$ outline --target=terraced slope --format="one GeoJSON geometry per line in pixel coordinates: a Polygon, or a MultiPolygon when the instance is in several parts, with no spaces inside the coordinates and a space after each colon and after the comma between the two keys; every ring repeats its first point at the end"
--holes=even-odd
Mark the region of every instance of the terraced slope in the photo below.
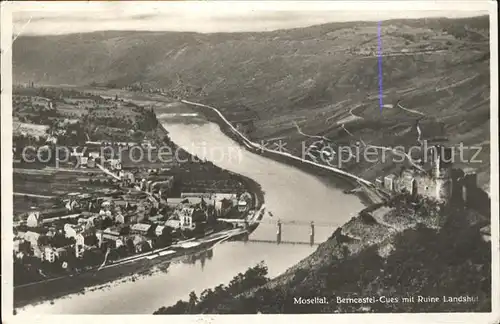
{"type": "MultiPolygon", "coordinates": [[[[482,147],[481,162],[474,165],[480,172],[480,181],[487,189],[489,180],[489,24],[487,16],[461,19],[443,19],[395,20],[382,22],[382,81],[384,109],[380,113],[377,25],[373,22],[334,23],[306,28],[260,33],[231,33],[209,34],[166,32],[103,32],[44,37],[18,37],[13,48],[14,81],[53,84],[75,84],[88,85],[94,82],[120,87],[140,84],[143,88],[163,88],[171,95],[220,107],[227,115],[253,118],[256,128],[250,135],[255,140],[283,137],[288,149],[301,155],[302,141],[314,141],[303,134],[325,136],[340,144],[350,144],[361,139],[374,145],[411,145],[415,143],[415,119],[420,118],[442,123],[450,142],[482,147]],[[362,118],[353,118],[351,112],[362,118]]],[[[372,165],[361,161],[343,166],[370,179],[382,172],[389,172],[395,167],[392,163],[372,165]]]]}

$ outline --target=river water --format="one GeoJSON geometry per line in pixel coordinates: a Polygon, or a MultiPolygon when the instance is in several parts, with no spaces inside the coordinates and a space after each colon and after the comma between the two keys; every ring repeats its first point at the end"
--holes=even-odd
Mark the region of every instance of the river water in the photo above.
{"type": "MultiPolygon", "coordinates": [[[[114,284],[109,288],[87,292],[83,295],[72,295],[55,300],[52,304],[47,302],[17,310],[19,314],[151,314],[160,307],[171,305],[180,299],[187,299],[190,292],[194,291],[198,294],[206,288],[212,288],[222,283],[227,284],[233,276],[264,260],[271,276],[276,276],[314,251],[315,247],[300,245],[275,244],[256,242],[225,242],[214,247],[212,257],[204,262],[202,267],[200,262],[194,264],[178,263],[171,264],[167,272],[160,272],[137,280],[114,284]]],[[[266,209],[272,212],[274,219],[325,222],[331,223],[331,227],[317,227],[315,231],[316,241],[320,242],[325,240],[332,234],[336,227],[341,226],[363,207],[361,202],[356,196],[343,194],[342,190],[329,185],[317,178],[293,167],[282,164],[247,151],[222,133],[218,125],[211,123],[180,123],[172,121],[159,115],[159,119],[168,131],[173,141],[191,153],[211,161],[223,168],[248,177],[260,183],[265,194],[266,209]]],[[[310,230],[308,226],[283,225],[282,240],[308,242],[310,230]]],[[[264,240],[276,240],[276,227],[270,224],[261,224],[249,239],[264,240]]],[[[263,217],[272,220],[268,213],[263,217]]]]}

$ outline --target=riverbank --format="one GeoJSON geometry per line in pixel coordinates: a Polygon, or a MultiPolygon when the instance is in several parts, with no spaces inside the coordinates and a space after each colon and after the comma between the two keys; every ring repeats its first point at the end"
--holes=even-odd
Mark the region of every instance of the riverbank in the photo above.
{"type": "MultiPolygon", "coordinates": [[[[216,232],[205,236],[176,243],[171,246],[128,257],[100,268],[98,267],[82,272],[17,286],[14,287],[14,308],[19,308],[61,298],[75,294],[84,294],[85,292],[103,288],[121,280],[125,280],[134,275],[140,276],[152,275],[155,267],[171,263],[212,248],[214,245],[230,239],[241,239],[244,231],[240,229],[233,229],[216,232]]],[[[254,207],[257,213],[262,208],[264,201],[264,195],[259,185],[250,179],[242,177],[243,181],[252,188],[258,208],[254,207]]],[[[250,235],[258,226],[254,225],[249,228],[250,235]]],[[[255,220],[260,220],[264,214],[260,212],[255,220]]],[[[141,278],[132,278],[133,281],[141,278]]]]}
{"type": "Polygon", "coordinates": [[[227,121],[222,116],[222,114],[211,107],[200,104],[192,103],[188,101],[180,101],[191,107],[207,118],[211,122],[216,123],[224,134],[244,147],[252,153],[259,154],[274,161],[292,166],[317,177],[328,184],[346,191],[361,187],[361,190],[354,193],[362,202],[367,207],[373,204],[382,202],[384,198],[376,189],[372,188],[370,183],[365,183],[360,181],[340,170],[336,171],[331,168],[323,167],[313,163],[308,163],[298,157],[284,154],[280,154],[271,150],[258,148],[258,146],[251,142],[240,133],[227,121]]]}
{"type": "MultiPolygon", "coordinates": [[[[74,273],[63,276],[25,284],[14,287],[14,308],[20,308],[29,305],[33,305],[75,294],[80,294],[97,289],[101,289],[103,285],[110,285],[133,275],[147,275],[149,271],[156,266],[169,263],[200,252],[200,249],[211,249],[213,245],[228,239],[236,239],[242,237],[242,230],[234,229],[219,231],[215,233],[189,240],[183,243],[194,245],[190,247],[179,247],[179,243],[172,246],[159,249],[138,255],[134,255],[105,266],[101,268],[97,267],[78,273],[74,273]]],[[[253,195],[253,208],[257,214],[265,203],[264,194],[260,185],[252,179],[236,173],[225,170],[243,184],[244,188],[253,195]]],[[[168,132],[157,118],[159,128],[167,135],[168,132]]],[[[259,224],[257,223],[249,228],[249,232],[253,232],[259,224]]],[[[263,214],[259,212],[257,220],[262,218],[263,214]]]]}
{"type": "MultiPolygon", "coordinates": [[[[236,229],[215,233],[196,240],[189,240],[177,243],[170,247],[164,248],[127,258],[117,263],[110,264],[100,269],[97,267],[91,270],[29,284],[21,285],[14,288],[14,308],[21,308],[29,305],[33,305],[75,294],[85,294],[86,291],[92,291],[98,289],[103,289],[111,285],[115,282],[125,280],[133,275],[142,276],[152,275],[156,271],[155,268],[163,268],[170,263],[175,262],[180,262],[184,259],[202,252],[213,248],[215,245],[231,238],[241,236],[241,230],[236,229]]],[[[131,278],[132,281],[138,278],[131,278]]]]}
{"type": "MultiPolygon", "coordinates": [[[[492,279],[486,268],[489,263],[487,245],[478,234],[478,224],[471,224],[466,219],[471,218],[470,211],[456,210],[451,213],[450,221],[441,230],[429,223],[430,216],[436,210],[429,210],[423,205],[413,211],[417,214],[410,216],[401,212],[409,206],[404,200],[394,203],[380,203],[384,199],[370,184],[361,184],[351,177],[316,166],[282,154],[274,154],[268,150],[260,151],[256,145],[236,131],[220,113],[208,107],[198,106],[199,112],[218,125],[223,133],[250,151],[303,170],[346,190],[361,186],[358,195],[367,207],[340,227],[311,254],[265,284],[257,284],[251,288],[235,292],[230,296],[204,300],[214,306],[206,308],[201,303],[192,308],[191,313],[211,313],[248,314],[259,312],[264,313],[371,312],[386,312],[391,309],[408,312],[471,311],[487,311],[491,308],[489,291],[483,289],[477,290],[481,300],[476,304],[470,306],[453,304],[431,307],[424,305],[406,305],[401,303],[390,306],[383,305],[343,307],[334,303],[329,306],[315,305],[298,309],[289,299],[293,296],[325,296],[341,292],[346,296],[359,292],[356,296],[373,294],[372,288],[378,278],[390,275],[381,295],[388,295],[393,288],[401,297],[410,292],[418,295],[421,285],[436,290],[444,280],[460,282],[462,276],[472,275],[479,282],[492,279]],[[394,271],[394,265],[401,261],[404,257],[411,265],[408,270],[423,269],[416,277],[419,283],[406,286],[390,280],[402,275],[394,271]],[[461,251],[460,245],[463,240],[478,247],[476,251],[464,258],[449,254],[449,251],[461,251]],[[482,264],[476,272],[460,266],[461,262],[482,264]],[[428,244],[429,251],[415,250],[412,244],[405,244],[406,240],[418,245],[428,244]],[[457,259],[461,260],[449,275],[440,275],[457,259]],[[363,273],[367,268],[377,275],[367,277],[363,273]],[[437,242],[446,248],[435,248],[429,242],[437,242]],[[431,254],[435,255],[441,262],[427,258],[431,254]],[[332,273],[326,279],[324,273],[332,273]],[[365,278],[363,282],[359,283],[359,278],[365,278]],[[327,287],[339,287],[332,290],[327,287]]],[[[175,313],[174,307],[162,307],[155,314],[175,313]]],[[[459,291],[450,288],[449,295],[459,295],[459,291]]],[[[456,286],[444,284],[443,289],[456,286]]]]}
{"type": "Polygon", "coordinates": [[[330,239],[323,243],[309,256],[278,277],[270,278],[264,283],[254,280],[244,288],[236,289],[225,295],[212,295],[199,300],[188,311],[178,312],[177,304],[159,308],[154,314],[279,314],[389,313],[492,312],[491,275],[491,245],[481,239],[476,227],[449,223],[438,231],[424,226],[408,226],[398,231],[357,217],[335,232],[330,239]],[[449,302],[421,303],[403,301],[409,296],[474,296],[472,302],[449,302]],[[362,303],[341,303],[337,298],[354,298],[369,296],[375,300],[362,303]],[[293,299],[300,297],[308,300],[317,296],[326,298],[327,302],[296,304],[293,299]]]}
{"type": "MultiPolygon", "coordinates": [[[[243,272],[247,269],[264,260],[268,264],[270,277],[276,277],[314,252],[318,247],[307,244],[281,244],[262,242],[276,237],[276,227],[273,223],[274,216],[292,224],[283,226],[283,240],[302,243],[309,243],[309,227],[294,226],[295,221],[323,223],[328,225],[318,225],[315,233],[318,242],[324,242],[336,228],[340,227],[363,208],[363,204],[353,195],[348,195],[337,185],[328,185],[325,179],[301,170],[286,163],[281,163],[244,149],[236,142],[225,135],[216,123],[195,124],[172,122],[167,118],[160,123],[168,129],[170,138],[179,146],[203,160],[211,161],[222,169],[253,179],[260,184],[265,195],[266,210],[271,211],[269,221],[259,225],[248,242],[229,242],[219,245],[213,249],[216,256],[202,269],[183,263],[170,266],[169,273],[159,273],[136,280],[122,281],[111,288],[92,291],[87,288],[85,295],[76,294],[32,307],[25,307],[21,313],[70,313],[90,314],[151,313],[162,305],[174,303],[194,290],[200,293],[206,288],[231,280],[235,273],[243,272]],[[241,154],[240,163],[234,163],[234,159],[213,160],[198,147],[227,147],[241,154]],[[101,302],[102,298],[108,301],[105,306],[101,302]],[[135,297],[139,295],[143,296],[139,302],[135,297]],[[178,278],[190,277],[187,281],[178,278]],[[167,285],[169,292],[165,293],[167,285]]],[[[190,107],[180,104],[167,104],[155,105],[155,111],[161,121],[161,113],[167,113],[172,109],[194,111],[190,107]]],[[[329,171],[324,173],[325,178],[336,177],[329,171]]],[[[343,188],[352,189],[354,185],[347,182],[343,188]]]]}

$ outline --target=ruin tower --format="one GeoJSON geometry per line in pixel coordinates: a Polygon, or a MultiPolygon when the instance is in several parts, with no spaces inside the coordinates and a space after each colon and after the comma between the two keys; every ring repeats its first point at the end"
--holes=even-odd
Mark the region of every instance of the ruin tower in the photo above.
{"type": "Polygon", "coordinates": [[[453,184],[452,180],[453,152],[451,148],[438,145],[433,148],[432,152],[433,174],[436,189],[435,194],[435,199],[439,201],[444,203],[448,203],[452,196],[452,188],[453,184]]]}
{"type": "Polygon", "coordinates": [[[462,182],[462,197],[464,204],[464,206],[468,207],[473,203],[474,199],[474,193],[476,192],[477,186],[477,171],[473,169],[466,169],[465,171],[464,169],[464,174],[462,182]]]}

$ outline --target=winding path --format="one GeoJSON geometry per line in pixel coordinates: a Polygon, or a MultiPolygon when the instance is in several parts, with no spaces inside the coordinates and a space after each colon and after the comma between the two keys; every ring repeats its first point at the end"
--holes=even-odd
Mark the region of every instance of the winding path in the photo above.
{"type": "Polygon", "coordinates": [[[342,124],[341,127],[345,132],[351,136],[355,136],[345,128],[345,124],[342,124]]]}
{"type": "Polygon", "coordinates": [[[358,119],[364,119],[364,118],[360,116],[355,114],[354,111],[354,110],[359,108],[363,106],[362,105],[358,105],[354,107],[349,110],[349,113],[353,118],[358,119]]]}
{"type": "Polygon", "coordinates": [[[244,145],[251,149],[283,156],[305,163],[321,168],[332,171],[338,174],[346,176],[370,187],[374,187],[373,183],[367,180],[345,171],[331,166],[327,166],[319,163],[303,159],[292,154],[269,149],[259,144],[255,143],[251,141],[244,135],[233,126],[223,115],[219,110],[213,107],[206,105],[198,103],[185,100],[181,100],[181,102],[190,105],[201,107],[208,108],[214,111],[231,129],[242,141],[244,145]]]}
{"type": "Polygon", "coordinates": [[[469,81],[479,76],[481,74],[477,74],[476,72],[476,74],[472,76],[456,82],[441,88],[436,87],[435,90],[437,92],[449,89],[450,88],[460,85],[469,81]]]}
{"type": "Polygon", "coordinates": [[[295,121],[293,122],[299,134],[309,138],[317,138],[325,141],[329,141],[331,140],[323,136],[315,135],[310,135],[303,133],[303,132],[297,123],[295,121]]]}
{"type": "Polygon", "coordinates": [[[399,108],[403,110],[411,113],[416,114],[423,116],[425,116],[425,114],[421,112],[411,109],[405,108],[405,107],[401,105],[400,101],[398,101],[397,106],[399,108]]]}
{"type": "MultiPolygon", "coordinates": [[[[407,160],[416,168],[422,171],[424,171],[422,167],[417,164],[414,163],[412,158],[405,152],[397,149],[388,147],[380,146],[375,145],[367,144],[360,138],[360,142],[362,143],[365,148],[372,147],[376,149],[384,150],[389,151],[396,153],[400,153],[404,155],[407,160]]],[[[353,137],[352,133],[351,133],[344,127],[344,128],[349,135],[350,133],[353,137]]]]}
{"type": "Polygon", "coordinates": [[[58,197],[56,196],[52,196],[40,195],[36,194],[24,193],[14,192],[13,195],[16,196],[23,196],[36,198],[47,199],[53,199],[58,197]]]}

